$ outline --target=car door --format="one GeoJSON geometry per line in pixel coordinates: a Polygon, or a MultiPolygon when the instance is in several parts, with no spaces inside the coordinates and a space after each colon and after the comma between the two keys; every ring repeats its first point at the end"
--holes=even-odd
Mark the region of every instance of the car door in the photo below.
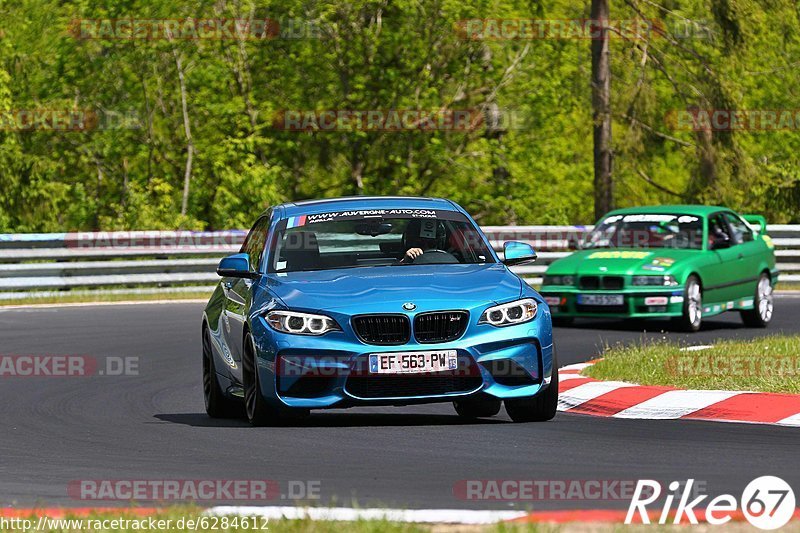
{"type": "MultiPolygon", "coordinates": [[[[227,341],[233,360],[240,364],[243,350],[244,325],[246,321],[250,300],[250,291],[252,286],[257,280],[242,278],[223,278],[222,286],[226,301],[223,319],[225,326],[227,341]]],[[[270,223],[270,214],[268,213],[260,218],[254,225],[243,244],[240,253],[247,253],[249,257],[251,270],[260,271],[262,259],[270,223]]]]}
{"type": "Polygon", "coordinates": [[[733,246],[736,250],[736,260],[733,268],[736,276],[740,283],[734,287],[734,298],[752,297],[755,293],[759,272],[759,265],[761,258],[762,250],[760,243],[756,241],[752,230],[739,216],[732,212],[725,212],[723,215],[731,230],[731,238],[733,242],[733,246]]]}
{"type": "MultiPolygon", "coordinates": [[[[736,246],[731,238],[731,231],[723,212],[719,212],[708,217],[708,246],[718,263],[708,270],[709,274],[703,281],[704,304],[718,304],[727,303],[737,292],[736,286],[740,279],[740,268],[739,264],[741,249],[736,246]]],[[[716,312],[721,309],[712,307],[711,312],[716,312]]]]}

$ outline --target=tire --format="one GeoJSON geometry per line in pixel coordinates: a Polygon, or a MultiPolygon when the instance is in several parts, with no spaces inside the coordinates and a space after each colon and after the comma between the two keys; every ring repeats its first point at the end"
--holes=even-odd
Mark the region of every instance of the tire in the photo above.
{"type": "Polygon", "coordinates": [[[486,395],[482,395],[477,397],[454,401],[453,404],[456,411],[462,418],[472,419],[490,417],[497,415],[500,411],[502,405],[502,401],[493,397],[486,395]]]}
{"type": "Polygon", "coordinates": [[[534,397],[521,399],[509,400],[505,400],[505,404],[506,412],[513,421],[518,423],[547,421],[553,419],[557,411],[558,401],[558,391],[559,383],[557,362],[554,353],[553,360],[553,371],[551,381],[547,388],[542,392],[534,397]]]}
{"type": "Polygon", "coordinates": [[[276,425],[281,421],[278,410],[269,405],[262,395],[261,390],[259,376],[257,369],[254,342],[251,334],[247,333],[243,346],[244,350],[243,357],[243,381],[245,400],[245,411],[249,422],[255,427],[276,425]]]}
{"type": "Polygon", "coordinates": [[[684,289],[682,315],[675,320],[680,330],[690,332],[696,332],[701,328],[702,322],[702,288],[698,277],[694,275],[690,275],[686,282],[684,289]]]}
{"type": "Polygon", "coordinates": [[[242,414],[242,404],[233,400],[225,395],[219,383],[214,363],[213,350],[211,345],[210,334],[207,328],[204,328],[202,341],[203,371],[203,385],[205,409],[208,415],[213,418],[229,418],[240,417],[242,414]]]}
{"type": "Polygon", "coordinates": [[[770,278],[766,273],[762,273],[758,281],[755,292],[753,309],[740,311],[741,316],[744,324],[749,327],[763,328],[767,327],[772,318],[774,308],[773,291],[770,278]]]}

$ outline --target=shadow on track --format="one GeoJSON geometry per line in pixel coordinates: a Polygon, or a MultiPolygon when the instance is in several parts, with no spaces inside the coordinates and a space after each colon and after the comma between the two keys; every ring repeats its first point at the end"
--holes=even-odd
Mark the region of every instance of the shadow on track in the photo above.
{"type": "MultiPolygon", "coordinates": [[[[308,416],[288,419],[280,427],[317,428],[334,427],[404,427],[477,425],[508,424],[510,421],[495,418],[489,419],[466,420],[454,414],[450,415],[407,413],[357,413],[335,412],[315,412],[308,416]]],[[[250,427],[246,419],[213,419],[202,413],[164,413],[153,416],[164,422],[199,427],[250,427]]]]}

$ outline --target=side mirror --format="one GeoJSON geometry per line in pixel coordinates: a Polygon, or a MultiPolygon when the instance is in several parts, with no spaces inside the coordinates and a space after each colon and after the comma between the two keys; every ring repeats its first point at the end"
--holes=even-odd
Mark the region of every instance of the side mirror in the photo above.
{"type": "Polygon", "coordinates": [[[714,250],[728,248],[732,245],[729,238],[721,237],[713,237],[711,245],[711,249],[714,250]]]}
{"type": "Polygon", "coordinates": [[[504,243],[504,258],[503,263],[508,266],[520,265],[532,262],[537,259],[537,255],[532,246],[526,243],[514,241],[504,243]]]}
{"type": "Polygon", "coordinates": [[[258,273],[251,270],[248,253],[239,253],[228,256],[222,259],[219,264],[217,270],[217,274],[222,277],[227,277],[253,279],[258,278],[258,273]]]}

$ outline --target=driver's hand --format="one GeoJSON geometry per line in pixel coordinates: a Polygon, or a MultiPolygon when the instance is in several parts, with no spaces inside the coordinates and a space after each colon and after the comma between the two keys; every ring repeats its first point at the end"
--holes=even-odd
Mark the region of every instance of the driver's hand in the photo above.
{"type": "Polygon", "coordinates": [[[406,253],[403,260],[404,262],[408,261],[412,261],[416,259],[418,257],[423,254],[423,250],[420,248],[410,248],[406,253]]]}

